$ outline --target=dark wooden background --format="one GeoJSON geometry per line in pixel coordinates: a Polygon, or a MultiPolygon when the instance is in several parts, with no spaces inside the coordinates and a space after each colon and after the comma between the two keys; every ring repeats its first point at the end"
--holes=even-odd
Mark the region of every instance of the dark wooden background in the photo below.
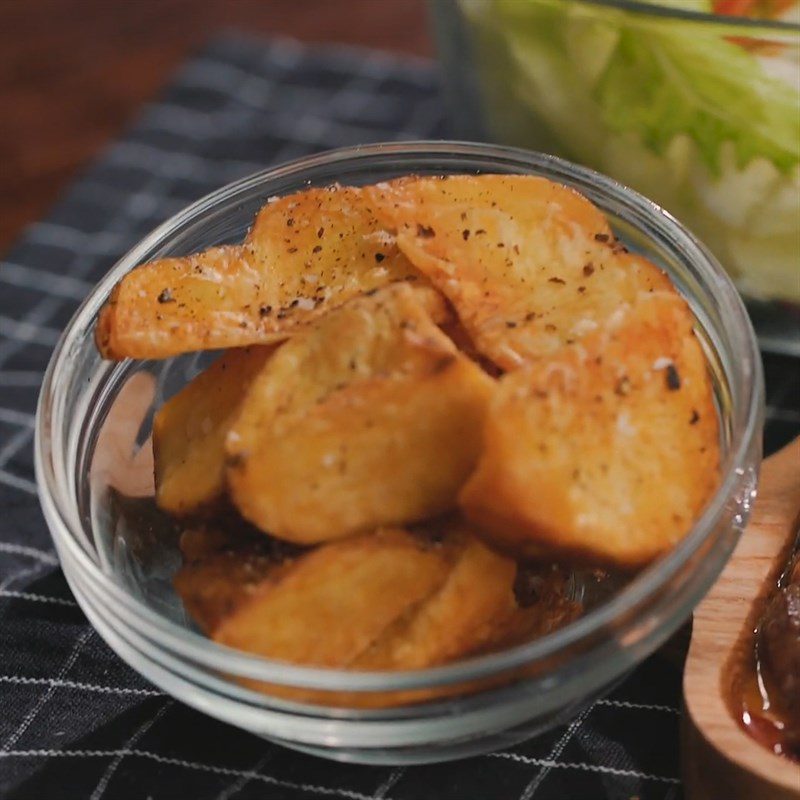
{"type": "Polygon", "coordinates": [[[344,42],[424,55],[433,54],[427,27],[425,0],[0,0],[0,251],[6,248],[24,225],[42,216],[75,172],[136,115],[138,108],[161,87],[173,69],[193,50],[218,31],[239,27],[254,33],[285,35],[311,42],[344,42]]]}

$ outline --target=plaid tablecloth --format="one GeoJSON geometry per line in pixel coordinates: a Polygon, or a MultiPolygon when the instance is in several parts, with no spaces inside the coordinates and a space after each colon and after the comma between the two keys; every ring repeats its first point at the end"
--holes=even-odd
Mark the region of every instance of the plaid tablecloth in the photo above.
{"type": "MultiPolygon", "coordinates": [[[[617,689],[566,726],[510,750],[448,764],[397,769],[341,765],[294,753],[205,717],[162,694],[121,662],[89,626],[64,582],[36,499],[31,448],[36,397],[50,351],[78,302],[121,253],[163,219],[210,190],[264,166],[323,149],[362,142],[443,136],[447,131],[432,65],[365,51],[301,47],[293,42],[259,42],[236,35],[217,40],[182,68],[162,98],[147,107],[137,125],[82,176],[46,219],[30,227],[0,265],[0,752],[1,798],[142,798],[232,798],[384,800],[536,800],[580,798],[675,800],[680,796],[678,745],[681,658],[686,636],[647,661],[617,689]]],[[[773,450],[800,430],[800,371],[791,358],[766,358],[769,398],[768,450],[773,450]]]]}

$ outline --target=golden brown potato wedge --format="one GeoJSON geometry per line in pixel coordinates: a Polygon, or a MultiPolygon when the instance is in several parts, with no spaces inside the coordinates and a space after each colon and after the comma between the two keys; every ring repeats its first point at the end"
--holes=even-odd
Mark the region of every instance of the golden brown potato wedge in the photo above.
{"type": "Polygon", "coordinates": [[[252,379],[262,368],[275,349],[271,345],[229,350],[161,407],[155,416],[153,424],[153,448],[155,459],[156,501],[159,507],[173,514],[184,515],[210,505],[222,497],[224,489],[224,446],[225,438],[252,379]]]}
{"type": "MultiPolygon", "coordinates": [[[[577,605],[567,600],[565,574],[554,568],[525,570],[525,585],[520,589],[520,574],[515,563],[486,549],[463,522],[441,528],[437,522],[417,533],[389,529],[304,551],[236,526],[194,529],[184,532],[180,542],[185,561],[174,582],[190,616],[215,640],[245,651],[302,664],[364,670],[392,670],[427,666],[520,643],[561,626],[574,617],[577,605]]],[[[456,686],[399,692],[366,694],[295,689],[243,679],[243,685],[272,695],[301,702],[359,708],[396,706],[477,691],[515,678],[513,674],[456,686]]]]}
{"type": "Polygon", "coordinates": [[[453,508],[459,489],[476,464],[481,446],[481,426],[495,381],[457,350],[431,319],[445,315],[444,300],[432,289],[417,290],[401,282],[338,308],[282,346],[254,381],[227,438],[228,481],[232,499],[244,517],[267,532],[285,540],[307,544],[331,540],[378,527],[415,521],[453,508]]]}
{"type": "Polygon", "coordinates": [[[385,529],[372,534],[318,547],[296,560],[275,584],[268,580],[215,626],[212,637],[220,643],[264,656],[300,664],[333,667],[346,667],[410,607],[422,601],[444,582],[450,569],[451,559],[447,546],[433,544],[400,529],[385,529]]]}
{"type": "Polygon", "coordinates": [[[529,176],[483,175],[442,178],[407,178],[366,188],[379,217],[397,234],[397,242],[410,261],[449,298],[479,351],[504,369],[514,369],[592,331],[622,303],[632,301],[639,292],[670,286],[666,277],[649,261],[627,253],[615,240],[603,214],[578,192],[542,178],[529,176]]]}
{"type": "Polygon", "coordinates": [[[556,356],[503,376],[486,423],[483,454],[477,469],[462,491],[460,501],[468,517],[485,529],[494,543],[518,554],[589,561],[638,568],[666,551],[687,532],[716,486],[719,454],[718,423],[704,355],[692,329],[693,317],[683,301],[674,293],[659,292],[643,297],[633,306],[621,308],[603,328],[584,340],[581,346],[566,347],[556,356]]]}
{"type": "Polygon", "coordinates": [[[243,246],[218,247],[196,255],[159,260],[134,269],[121,280],[100,313],[95,335],[100,354],[107,358],[162,358],[190,351],[269,343],[285,338],[294,329],[349,298],[395,281],[419,276],[369,210],[361,189],[336,186],[322,189],[312,189],[271,201],[261,210],[243,246]]]}
{"type": "Polygon", "coordinates": [[[211,633],[230,615],[265,585],[277,583],[301,552],[288,550],[286,546],[266,537],[260,532],[238,532],[234,534],[218,526],[186,530],[181,534],[180,547],[184,557],[184,564],[174,577],[174,586],[188,613],[206,633],[211,633]]]}
{"type": "Polygon", "coordinates": [[[444,583],[435,593],[411,608],[353,663],[352,668],[370,670],[407,669],[422,668],[451,661],[481,649],[492,639],[498,626],[506,624],[519,608],[514,593],[514,585],[517,568],[516,562],[491,550],[476,537],[467,524],[448,525],[443,536],[455,550],[455,561],[444,583]]]}
{"type": "Polygon", "coordinates": [[[569,589],[569,573],[557,565],[541,565],[520,563],[517,567],[514,589],[517,606],[513,614],[498,622],[493,628],[492,633],[477,652],[484,653],[498,651],[535,640],[562,627],[578,617],[581,612],[581,604],[572,599],[569,589]]]}

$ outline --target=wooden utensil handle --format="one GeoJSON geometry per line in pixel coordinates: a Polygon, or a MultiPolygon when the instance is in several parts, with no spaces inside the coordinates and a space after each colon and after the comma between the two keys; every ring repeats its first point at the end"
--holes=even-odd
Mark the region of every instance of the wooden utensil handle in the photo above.
{"type": "Polygon", "coordinates": [[[766,597],[785,565],[795,541],[800,514],[800,442],[799,438],[762,464],[758,495],[749,524],[726,567],[707,596],[695,611],[691,644],[684,674],[684,708],[681,751],[683,775],[687,800],[798,800],[800,796],[800,765],[769,751],[744,731],[732,712],[728,701],[736,669],[745,670],[753,643],[752,631],[760,617],[766,597]]]}

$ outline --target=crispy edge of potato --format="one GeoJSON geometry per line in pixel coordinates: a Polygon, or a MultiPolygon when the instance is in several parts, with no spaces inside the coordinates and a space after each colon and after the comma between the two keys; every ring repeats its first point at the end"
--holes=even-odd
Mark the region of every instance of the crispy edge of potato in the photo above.
{"type": "Polygon", "coordinates": [[[227,617],[246,601],[251,594],[267,583],[274,584],[280,580],[300,553],[289,550],[258,532],[225,530],[212,520],[202,526],[189,528],[182,532],[179,544],[184,563],[173,577],[173,585],[188,614],[205,633],[210,634],[227,617]]]}
{"type": "Polygon", "coordinates": [[[274,659],[311,666],[346,667],[409,607],[435,591],[446,578],[450,568],[450,558],[446,548],[428,544],[403,529],[384,529],[368,535],[324,545],[312,550],[294,562],[277,583],[263,584],[211,631],[213,639],[222,644],[274,659]]]}
{"type": "MultiPolygon", "coordinates": [[[[281,349],[254,382],[227,439],[228,483],[234,503],[245,518],[272,534],[289,541],[311,544],[355,534],[382,525],[401,525],[449,509],[480,452],[480,426],[495,382],[456,348],[428,317],[429,308],[441,319],[448,312],[442,297],[432,289],[417,290],[398,283],[366,298],[357,299],[335,311],[281,349]],[[337,425],[349,422],[351,435],[375,438],[375,428],[412,408],[419,415],[412,431],[424,435],[444,460],[436,482],[412,480],[411,469],[431,471],[417,459],[406,469],[406,483],[398,484],[397,465],[389,469],[385,484],[374,484],[380,473],[371,469],[361,507],[353,501],[354,471],[334,472],[325,454],[336,451],[337,425]],[[317,363],[331,364],[316,351],[315,338],[335,349],[346,337],[340,328],[350,316],[359,324],[377,309],[386,312],[399,352],[414,355],[394,363],[373,365],[370,374],[354,374],[346,353],[338,353],[345,367],[308,407],[297,403],[291,387],[292,375],[309,376],[304,360],[307,349],[317,363]],[[407,500],[405,509],[384,507],[381,514],[380,486],[407,500]],[[326,448],[315,468],[316,450],[302,451],[303,445],[322,447],[326,448]],[[297,492],[281,483],[290,474],[297,492]],[[279,465],[289,463],[282,456],[293,459],[288,473],[279,465]],[[444,398],[452,400],[448,410],[441,405],[444,398]],[[405,495],[398,494],[400,484],[410,491],[405,495]],[[408,481],[421,488],[415,496],[408,481]],[[422,412],[429,407],[433,417],[422,412]]],[[[389,429],[394,433],[410,436],[406,423],[389,429]]]]}
{"type": "Polygon", "coordinates": [[[122,277],[99,312],[95,330],[95,343],[102,357],[110,360],[165,358],[192,351],[265,344],[285,338],[287,334],[263,329],[259,319],[258,297],[252,297],[254,308],[234,310],[218,303],[234,289],[233,295],[244,288],[244,298],[253,294],[247,290],[246,276],[255,285],[254,271],[242,246],[228,245],[181,257],[170,257],[139,265],[122,277]],[[214,301],[206,304],[194,295],[198,291],[214,301]],[[239,277],[238,284],[233,282],[234,275],[239,277]],[[182,284],[192,287],[181,291],[182,284]]]}
{"type": "Polygon", "coordinates": [[[576,341],[591,331],[622,302],[630,301],[636,293],[670,287],[669,279],[654,265],[641,256],[630,254],[614,237],[603,214],[587,199],[571,188],[535,176],[454,176],[448,180],[428,178],[407,178],[367,188],[379,214],[396,234],[398,243],[415,266],[448,297],[479,352],[502,369],[512,370],[558,350],[566,342],[576,341]],[[532,219],[526,227],[514,219],[521,217],[520,200],[529,195],[531,206],[541,219],[532,219]],[[542,241],[528,241],[533,229],[542,241]]]}
{"type": "Polygon", "coordinates": [[[519,608],[514,593],[514,585],[517,569],[516,562],[491,550],[471,532],[468,525],[447,525],[443,534],[455,543],[458,553],[447,579],[436,592],[412,608],[380,637],[350,666],[355,669],[374,670],[418,669],[445,663],[482,649],[491,640],[497,626],[513,616],[519,608]]]}
{"type": "Polygon", "coordinates": [[[474,654],[495,652],[527,643],[553,632],[576,619],[582,611],[581,604],[568,596],[569,573],[556,564],[544,565],[518,563],[514,584],[514,594],[517,601],[517,607],[513,614],[498,622],[491,635],[474,654]]]}
{"type": "MultiPolygon", "coordinates": [[[[566,625],[578,616],[581,607],[567,596],[567,575],[561,570],[532,567],[539,577],[537,592],[523,603],[515,602],[511,613],[502,615],[479,641],[473,637],[473,648],[451,656],[450,660],[476,657],[524,644],[566,625]]],[[[376,709],[423,704],[488,691],[539,673],[539,666],[531,669],[527,665],[499,675],[432,688],[396,691],[350,692],[294,688],[247,679],[239,679],[240,684],[258,692],[298,703],[341,708],[376,709]]],[[[443,610],[454,601],[453,576],[459,569],[459,555],[464,553],[464,540],[448,525],[445,539],[453,564],[447,580],[429,598],[420,600],[388,627],[381,637],[348,665],[347,669],[391,672],[400,669],[410,669],[413,665],[393,663],[386,658],[396,637],[401,636],[419,611],[432,604],[443,610]]],[[[519,568],[514,563],[513,593],[516,599],[519,568]]],[[[425,537],[438,530],[438,523],[421,528],[425,537]]],[[[447,612],[437,615],[442,623],[451,615],[447,612]]],[[[462,569],[456,583],[464,579],[468,570],[462,569]]],[[[496,608],[507,605],[509,600],[505,599],[496,608]]],[[[471,558],[473,568],[478,565],[471,558]]],[[[507,575],[502,582],[505,588],[507,575]]]]}
{"type": "MultiPolygon", "coordinates": [[[[566,349],[546,363],[535,364],[503,377],[486,421],[483,455],[476,470],[460,493],[460,506],[497,546],[530,558],[563,557],[578,563],[602,564],[629,569],[641,568],[667,550],[683,537],[718,483],[719,443],[718,421],[705,357],[692,328],[693,318],[684,300],[674,293],[659,292],[643,296],[634,307],[622,308],[606,326],[578,346],[566,349]],[[642,397],[653,412],[663,403],[668,412],[685,411],[686,436],[693,436],[692,454],[683,451],[672,459],[672,479],[680,494],[690,494],[691,507],[679,509],[689,515],[678,524],[676,509],[671,519],[642,538],[643,524],[653,526],[652,513],[642,506],[642,520],[628,520],[626,530],[634,526],[639,538],[625,541],[619,532],[619,521],[610,529],[607,524],[591,525],[582,521],[581,496],[573,497],[573,486],[581,489],[584,502],[591,502],[592,488],[581,488],[588,477],[585,446],[594,446],[599,434],[607,437],[606,472],[592,482],[596,490],[617,467],[639,475],[623,447],[614,445],[611,423],[620,436],[630,428],[627,408],[642,397]],[[658,385],[658,395],[642,393],[658,385]]],[[[660,427],[644,438],[657,459],[659,451],[654,449],[665,432],[660,427]]],[[[643,475],[649,476],[658,461],[637,461],[643,475]]]]}
{"type": "Polygon", "coordinates": [[[259,212],[243,245],[214,247],[194,255],[156,260],[134,268],[118,282],[99,314],[95,330],[96,345],[103,358],[163,358],[200,349],[219,349],[277,342],[352,297],[396,281],[423,279],[374,216],[361,188],[334,186],[308,189],[268,202],[259,212]]]}
{"type": "Polygon", "coordinates": [[[153,422],[153,449],[157,506],[173,515],[185,515],[211,506],[223,497],[225,486],[225,437],[245,396],[249,384],[276,350],[271,345],[228,350],[165,403],[156,413],[153,422]]]}

